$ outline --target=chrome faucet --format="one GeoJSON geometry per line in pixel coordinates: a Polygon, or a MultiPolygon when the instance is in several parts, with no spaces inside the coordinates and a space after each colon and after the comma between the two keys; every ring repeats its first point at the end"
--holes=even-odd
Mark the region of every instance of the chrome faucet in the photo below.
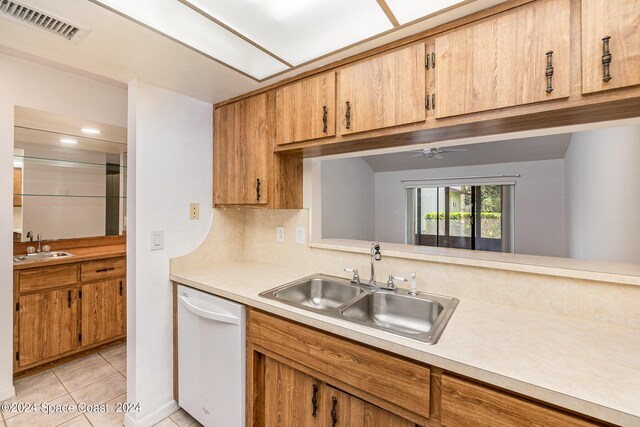
{"type": "Polygon", "coordinates": [[[36,253],[38,253],[42,252],[41,245],[41,234],[37,234],[37,244],[36,253]]]}
{"type": "Polygon", "coordinates": [[[33,234],[31,230],[29,230],[26,235],[26,238],[28,238],[30,242],[33,242],[33,234]]]}
{"type": "Polygon", "coordinates": [[[370,287],[371,286],[377,286],[375,278],[374,267],[374,261],[380,261],[382,257],[380,251],[380,247],[379,243],[375,242],[372,245],[370,253],[371,255],[371,274],[369,282],[370,287]]]}

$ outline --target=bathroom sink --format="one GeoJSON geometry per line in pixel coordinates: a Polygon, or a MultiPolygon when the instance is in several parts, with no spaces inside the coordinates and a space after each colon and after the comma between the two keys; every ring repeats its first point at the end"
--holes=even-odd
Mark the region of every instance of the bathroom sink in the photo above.
{"type": "Polygon", "coordinates": [[[347,280],[336,278],[331,278],[324,276],[317,276],[292,283],[271,292],[274,298],[280,300],[318,310],[334,309],[341,306],[364,292],[364,288],[350,284],[347,280]]]}
{"type": "Polygon", "coordinates": [[[342,278],[323,275],[315,275],[260,293],[261,296],[303,309],[316,312],[330,317],[337,318],[429,344],[434,344],[439,338],[458,303],[456,298],[421,292],[414,296],[404,289],[385,290],[362,284],[358,285],[342,278]]]}
{"type": "Polygon", "coordinates": [[[407,337],[429,340],[435,331],[436,327],[445,322],[458,301],[453,298],[433,295],[427,296],[421,293],[414,297],[404,290],[398,290],[394,292],[376,291],[369,293],[340,311],[343,317],[354,322],[407,337]]]}
{"type": "Polygon", "coordinates": [[[70,257],[74,255],[67,252],[61,251],[55,251],[51,252],[43,252],[37,253],[18,256],[13,257],[14,262],[22,262],[44,260],[57,259],[66,257],[70,257]]]}

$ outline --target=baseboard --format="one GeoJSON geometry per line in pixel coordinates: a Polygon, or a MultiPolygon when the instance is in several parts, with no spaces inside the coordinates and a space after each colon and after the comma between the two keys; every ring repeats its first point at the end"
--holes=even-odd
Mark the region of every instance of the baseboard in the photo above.
{"type": "Polygon", "coordinates": [[[179,409],[179,406],[175,400],[171,400],[154,411],[141,418],[136,420],[128,413],[125,417],[125,421],[124,423],[125,427],[151,427],[163,420],[179,409]]]}
{"type": "Polygon", "coordinates": [[[10,399],[16,396],[15,389],[13,386],[11,386],[5,389],[1,390],[0,391],[0,402],[5,400],[10,399]]]}

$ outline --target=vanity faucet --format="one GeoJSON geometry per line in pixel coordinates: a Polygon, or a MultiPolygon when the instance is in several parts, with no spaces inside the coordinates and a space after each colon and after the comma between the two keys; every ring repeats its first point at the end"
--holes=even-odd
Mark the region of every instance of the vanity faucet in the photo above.
{"type": "Polygon", "coordinates": [[[28,238],[30,242],[33,242],[33,234],[31,230],[29,230],[26,234],[26,238],[28,238]]]}
{"type": "Polygon", "coordinates": [[[382,257],[381,258],[380,248],[380,244],[376,242],[375,242],[373,243],[372,244],[370,253],[371,255],[371,274],[370,278],[369,283],[370,286],[377,287],[377,284],[375,278],[374,265],[374,261],[380,261],[382,257]]]}
{"type": "Polygon", "coordinates": [[[36,253],[38,253],[42,252],[41,245],[41,234],[37,234],[37,244],[36,253]]]}

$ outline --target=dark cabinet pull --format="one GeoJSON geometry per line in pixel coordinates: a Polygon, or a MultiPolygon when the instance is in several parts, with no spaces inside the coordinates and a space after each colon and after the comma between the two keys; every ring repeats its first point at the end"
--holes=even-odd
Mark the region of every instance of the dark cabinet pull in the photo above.
{"type": "Polygon", "coordinates": [[[426,69],[429,70],[430,68],[430,55],[428,52],[426,55],[425,66],[426,64],[426,69]]]}
{"type": "Polygon", "coordinates": [[[71,293],[73,292],[69,291],[68,292],[68,307],[71,307],[72,303],[72,298],[71,293]]]}
{"type": "Polygon", "coordinates": [[[122,296],[123,294],[123,283],[121,280],[119,283],[119,295],[122,296]]]}
{"type": "Polygon", "coordinates": [[[428,94],[426,97],[426,101],[425,105],[427,110],[430,110],[431,108],[430,97],[428,94]]]}
{"type": "Polygon", "coordinates": [[[332,427],[335,427],[337,422],[337,413],[336,411],[337,399],[334,395],[332,398],[332,399],[331,420],[332,418],[332,427]]]}
{"type": "Polygon", "coordinates": [[[547,84],[546,93],[551,93],[553,90],[553,80],[552,82],[554,70],[552,60],[553,51],[549,50],[551,51],[546,52],[547,62],[546,70],[545,73],[547,81],[547,84]]]}
{"type": "Polygon", "coordinates": [[[346,124],[346,129],[350,129],[351,123],[351,111],[350,102],[348,101],[346,101],[346,110],[345,114],[346,124]]]}
{"type": "Polygon", "coordinates": [[[318,386],[315,384],[313,384],[313,391],[312,404],[313,410],[312,415],[314,418],[317,417],[317,411],[318,407],[317,402],[317,398],[318,386]]]}
{"type": "Polygon", "coordinates": [[[108,272],[106,271],[111,271],[115,270],[115,267],[108,267],[110,268],[105,268],[96,270],[97,273],[108,272]]]}
{"type": "Polygon", "coordinates": [[[260,187],[261,183],[260,182],[260,178],[256,179],[256,200],[259,201],[260,201],[261,196],[260,191],[260,187]]]}
{"type": "Polygon", "coordinates": [[[323,133],[327,133],[327,126],[328,110],[326,106],[323,106],[323,116],[322,120],[323,124],[323,133]]]}
{"type": "Polygon", "coordinates": [[[612,60],[612,56],[610,52],[609,45],[609,41],[612,36],[607,36],[602,39],[603,43],[603,49],[602,62],[604,69],[604,74],[603,81],[606,82],[610,81],[612,78],[610,74],[610,64],[612,60]]]}
{"type": "Polygon", "coordinates": [[[435,69],[436,64],[436,60],[435,60],[436,58],[435,53],[434,51],[431,55],[432,58],[431,63],[432,68],[435,69]]]}
{"type": "Polygon", "coordinates": [[[431,96],[432,100],[431,104],[432,110],[436,111],[435,110],[436,106],[435,101],[435,93],[431,96]]]}

